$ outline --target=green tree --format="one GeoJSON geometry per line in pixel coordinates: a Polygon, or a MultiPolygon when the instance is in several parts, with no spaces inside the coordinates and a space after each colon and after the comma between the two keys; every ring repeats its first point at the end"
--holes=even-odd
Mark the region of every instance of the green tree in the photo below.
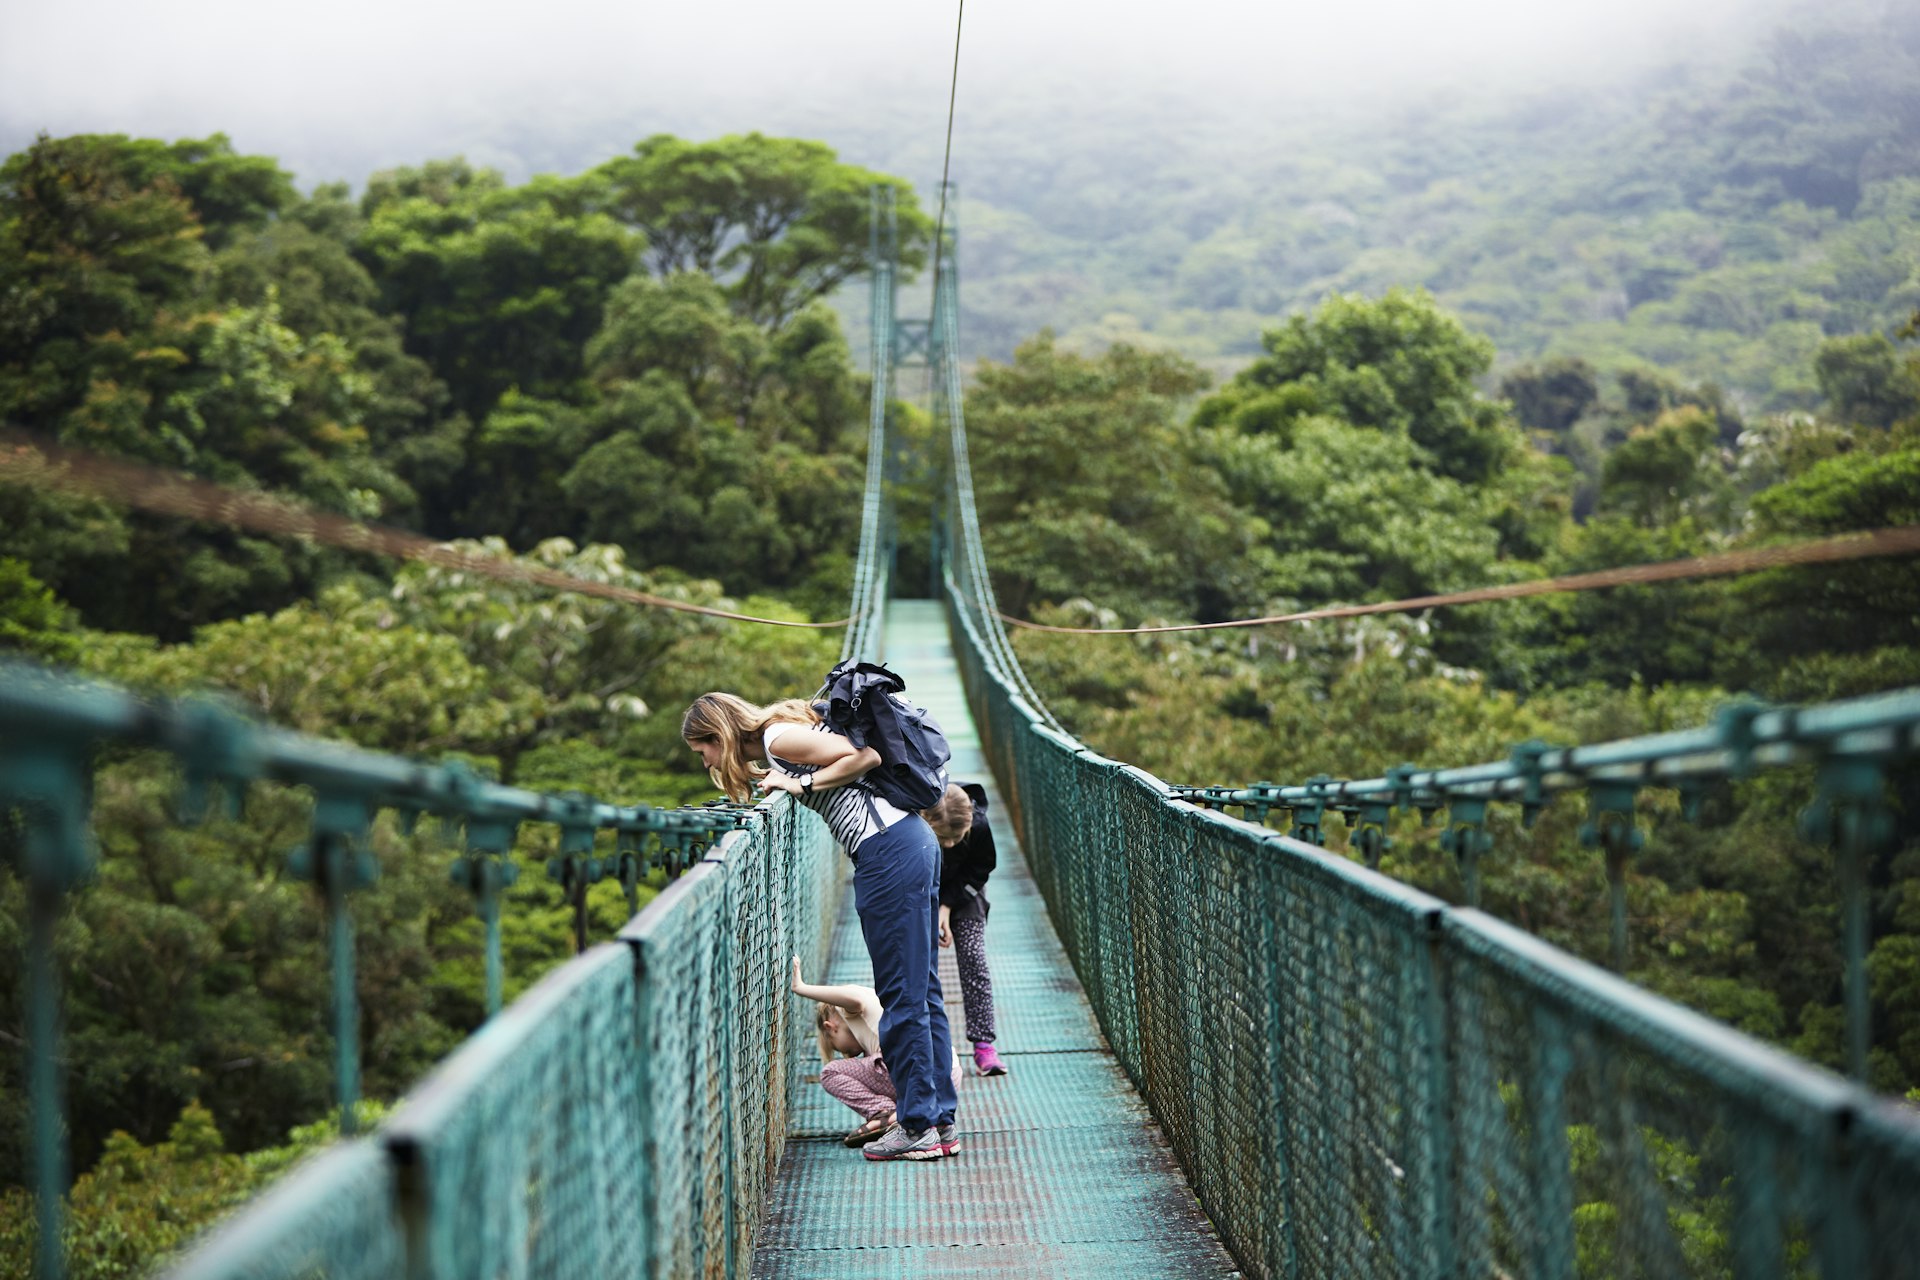
{"type": "Polygon", "coordinates": [[[1822,344],[1815,358],[1815,374],[1831,413],[1844,423],[1881,428],[1920,414],[1920,357],[1903,361],[1893,343],[1880,333],[1833,338],[1822,344]]]}
{"type": "Polygon", "coordinates": [[[456,407],[477,420],[510,389],[545,398],[572,400],[582,395],[582,349],[600,326],[606,296],[631,270],[640,241],[603,214],[584,212],[582,181],[542,177],[519,188],[507,188],[491,173],[442,188],[427,174],[403,171],[376,177],[378,195],[363,202],[368,218],[356,250],[381,289],[382,305],[404,318],[408,351],[424,359],[449,386],[456,407]]]}
{"type": "Polygon", "coordinates": [[[1407,437],[1422,450],[1423,464],[1440,474],[1469,483],[1485,481],[1508,463],[1518,443],[1514,432],[1496,405],[1479,398],[1473,382],[1491,367],[1492,343],[1469,332],[1425,292],[1394,289],[1375,301],[1347,294],[1329,298],[1311,316],[1297,315],[1262,336],[1265,353],[1201,406],[1194,421],[1201,426],[1231,425],[1244,433],[1285,433],[1306,416],[1322,416],[1407,437]]]}
{"type": "Polygon", "coordinates": [[[209,264],[204,232],[192,206],[169,175],[140,181],[114,164],[112,140],[77,137],[56,140],[44,137],[0,166],[0,416],[13,423],[52,433],[68,433],[70,417],[86,407],[81,439],[153,457],[144,426],[152,394],[143,387],[148,370],[166,371],[182,363],[193,321],[175,313],[193,297],[209,264]]]}
{"type": "Polygon", "coordinates": [[[1732,491],[1717,446],[1717,426],[1711,416],[1701,409],[1690,407],[1666,412],[1649,427],[1636,429],[1604,458],[1599,505],[1603,513],[1623,515],[1650,530],[1668,526],[1687,514],[1699,517],[1709,526],[1725,523],[1732,491]]]}
{"type": "Polygon", "coordinates": [[[1069,354],[1045,334],[1020,346],[1011,365],[983,364],[967,403],[969,447],[979,512],[1001,607],[1022,614],[1035,603],[1090,595],[1131,615],[1159,611],[1216,616],[1258,591],[1245,566],[1260,528],[1230,502],[1223,483],[1179,419],[1180,405],[1206,385],[1202,370],[1175,356],[1115,345],[1097,359],[1069,354]]]}
{"type": "MultiPolygon", "coordinates": [[[[1740,579],[1731,588],[1757,641],[1756,668],[1732,673],[1761,688],[1791,672],[1793,662],[1824,654],[1866,655],[1911,648],[1920,623],[1920,591],[1911,564],[1895,558],[1807,568],[1775,570],[1740,579]]],[[[1859,450],[1824,459],[1795,477],[1755,495],[1751,512],[1757,535],[1764,538],[1826,536],[1920,523],[1920,448],[1895,448],[1885,452],[1859,450]]]]}
{"type": "Polygon", "coordinates": [[[1220,432],[1206,451],[1235,503],[1261,518],[1273,559],[1265,580],[1272,595],[1313,602],[1411,597],[1481,585],[1497,572],[1501,540],[1493,519],[1500,497],[1425,468],[1423,451],[1407,437],[1351,426],[1335,419],[1315,417],[1296,422],[1287,448],[1272,436],[1220,432]]]}
{"type": "Polygon", "coordinates": [[[46,586],[35,579],[23,562],[0,555],[0,653],[10,652],[57,661],[71,661],[77,654],[72,611],[60,602],[46,586]]]}
{"type": "MultiPolygon", "coordinates": [[[[217,296],[217,263],[257,242],[292,199],[285,176],[269,161],[232,155],[223,142],[167,145],[118,138],[40,139],[0,171],[0,411],[10,421],[76,446],[199,473],[239,487],[296,489],[310,502],[364,516],[412,503],[411,492],[373,455],[367,425],[377,406],[374,383],[345,338],[324,329],[300,331],[283,322],[274,278],[256,275],[257,303],[234,307],[217,296]],[[215,229],[226,246],[218,260],[207,251],[215,229]],[[214,222],[205,222],[186,192],[205,202],[214,222]]],[[[131,516],[72,499],[8,493],[0,504],[20,511],[24,533],[12,550],[90,623],[182,637],[200,622],[251,607],[278,607],[305,593],[341,559],[308,546],[281,544],[170,520],[131,516]]]]}
{"type": "Polygon", "coordinates": [[[825,144],[749,133],[697,144],[661,134],[637,143],[632,155],[610,160],[594,172],[603,183],[605,207],[622,222],[646,235],[648,267],[660,277],[693,270],[720,281],[736,313],[773,332],[812,301],[823,298],[868,264],[870,190],[877,186],[892,188],[899,231],[901,267],[910,274],[924,264],[933,226],[905,182],[840,162],[825,144]]]}
{"type": "Polygon", "coordinates": [[[414,494],[448,492],[463,465],[470,423],[452,410],[450,391],[425,361],[405,351],[403,328],[394,317],[382,313],[379,288],[352,250],[364,224],[342,185],[323,186],[264,227],[242,233],[213,258],[214,294],[244,308],[277,307],[279,322],[309,343],[331,338],[341,344],[355,385],[353,429],[363,434],[373,456],[405,487],[386,490],[385,520],[420,519],[424,514],[414,494]]]}
{"type": "Polygon", "coordinates": [[[1505,375],[1500,382],[1499,394],[1512,403],[1516,417],[1528,428],[1554,435],[1565,433],[1599,400],[1599,385],[1595,370],[1587,361],[1577,358],[1556,358],[1533,365],[1522,366],[1505,375]]]}

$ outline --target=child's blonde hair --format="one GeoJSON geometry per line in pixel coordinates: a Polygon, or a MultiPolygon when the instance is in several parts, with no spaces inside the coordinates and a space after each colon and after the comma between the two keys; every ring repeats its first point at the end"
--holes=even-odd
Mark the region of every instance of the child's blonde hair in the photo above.
{"type": "Polygon", "coordinates": [[[824,1001],[816,1004],[814,1019],[817,1044],[823,1066],[836,1060],[837,1052],[825,1028],[826,1023],[834,1007],[824,1001]]]}
{"type": "Polygon", "coordinates": [[[749,749],[764,755],[762,737],[767,726],[776,723],[818,724],[822,718],[805,699],[788,699],[762,707],[728,693],[710,692],[697,698],[683,715],[682,738],[690,744],[708,741],[718,742],[723,748],[721,762],[710,770],[710,777],[735,803],[750,801],[753,781],[767,771],[764,764],[749,757],[749,749]]]}
{"type": "Polygon", "coordinates": [[[970,833],[974,812],[972,799],[960,785],[950,783],[941,798],[931,808],[921,811],[921,815],[931,828],[941,846],[950,847],[966,837],[970,833]]]}

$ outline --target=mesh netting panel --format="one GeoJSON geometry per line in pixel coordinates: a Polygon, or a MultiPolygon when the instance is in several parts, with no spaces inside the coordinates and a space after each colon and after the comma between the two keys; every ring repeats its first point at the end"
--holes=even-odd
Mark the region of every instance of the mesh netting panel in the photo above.
{"type": "Polygon", "coordinates": [[[1447,920],[1445,957],[1454,1061],[1452,1138],[1456,1145],[1456,1240],[1463,1272],[1600,1276],[1910,1276],[1920,1264],[1920,1132],[1912,1117],[1677,1009],[1664,1008],[1612,978],[1469,912],[1447,920]]]}
{"type": "Polygon", "coordinates": [[[1858,1158],[1853,1178],[1860,1208],[1861,1238],[1866,1244],[1863,1273],[1875,1276],[1920,1276],[1920,1157],[1916,1157],[1912,1110],[1891,1102],[1874,1107],[1861,1117],[1848,1139],[1858,1158]]]}
{"type": "Polygon", "coordinates": [[[392,1167],[376,1142],[360,1140],[343,1143],[299,1165],[293,1174],[257,1200],[246,1213],[203,1242],[166,1274],[213,1280],[384,1280],[405,1273],[405,1239],[398,1214],[392,1167]]]}
{"type": "Polygon", "coordinates": [[[947,599],[957,654],[981,737],[1050,913],[1116,1055],[1155,1113],[1207,1211],[1247,1272],[1263,1276],[1920,1277],[1920,1125],[1907,1110],[1657,999],[1474,912],[1455,910],[1323,850],[1167,799],[1164,786],[1050,729],[1023,701],[986,635],[992,623],[970,578],[947,599]]]}
{"type": "Polygon", "coordinates": [[[728,941],[721,928],[726,902],[725,878],[716,864],[702,864],[680,880],[655,905],[666,904],[667,910],[646,912],[629,935],[637,935],[641,981],[639,1003],[641,1105],[649,1117],[645,1179],[634,1207],[649,1233],[649,1275],[676,1276],[724,1273],[728,1241],[725,1229],[728,1202],[725,1172],[729,1150],[729,1122],[723,1081],[731,1038],[720,1032],[726,1026],[728,941]]]}
{"type": "Polygon", "coordinates": [[[773,1169],[782,1153],[798,1054],[811,1048],[810,1032],[787,997],[786,966],[792,954],[821,967],[844,862],[818,819],[784,799],[768,806],[758,827],[730,835],[715,854],[668,887],[613,943],[594,948],[549,975],[463,1045],[402,1103],[377,1141],[350,1143],[300,1169],[222,1228],[175,1273],[195,1277],[468,1277],[472,1276],[673,1277],[745,1273],[773,1169]]]}
{"type": "Polygon", "coordinates": [[[408,1099],[384,1130],[425,1227],[416,1274],[444,1277],[515,1274],[636,1275],[643,1240],[627,1216],[626,1182],[640,1157],[641,1110],[637,1104],[631,1033],[635,990],[631,951],[608,943],[582,955],[543,980],[467,1042],[408,1099]]]}
{"type": "Polygon", "coordinates": [[[653,1234],[649,1275],[724,1275],[746,1270],[768,1185],[783,1150],[798,1055],[811,1050],[811,1032],[786,987],[790,955],[799,954],[815,971],[824,964],[836,883],[843,862],[819,820],[796,804],[780,803],[753,839],[735,838],[724,845],[725,859],[700,865],[637,919],[624,936],[639,947],[642,1105],[650,1119],[649,1185],[641,1200],[653,1234]]]}

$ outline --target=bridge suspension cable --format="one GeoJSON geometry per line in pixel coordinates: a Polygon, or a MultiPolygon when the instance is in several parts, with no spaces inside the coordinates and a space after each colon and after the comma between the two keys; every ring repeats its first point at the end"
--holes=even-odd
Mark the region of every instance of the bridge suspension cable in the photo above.
{"type": "Polygon", "coordinates": [[[56,446],[19,433],[0,433],[0,481],[64,491],[156,515],[179,517],[272,536],[299,537],[346,550],[414,561],[504,581],[599,597],[632,605],[762,625],[821,630],[848,627],[858,615],[820,623],[770,618],[670,598],[498,557],[473,553],[410,532],[313,509],[269,493],[237,490],[194,477],[56,446]]]}
{"type": "Polygon", "coordinates": [[[1738,575],[1796,566],[1920,554],[1920,525],[1907,525],[1780,545],[1519,582],[1450,593],[1363,604],[1333,606],[1255,618],[1203,623],[1152,625],[1122,628],[1073,627],[1044,624],[997,612],[1006,625],[1037,632],[1090,635],[1132,635],[1234,629],[1368,615],[1396,613],[1542,595],[1580,592],[1620,586],[1738,575]]]}
{"type": "Polygon", "coordinates": [[[934,292],[937,307],[940,294],[940,283],[945,256],[941,248],[944,243],[948,197],[950,190],[950,170],[953,130],[957,97],[957,78],[964,17],[964,0],[959,0],[958,5],[943,159],[939,210],[936,222],[934,292]]]}

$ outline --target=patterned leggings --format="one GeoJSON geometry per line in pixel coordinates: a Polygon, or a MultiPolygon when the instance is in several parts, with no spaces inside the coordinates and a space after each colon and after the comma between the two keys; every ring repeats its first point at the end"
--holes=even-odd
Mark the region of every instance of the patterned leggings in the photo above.
{"type": "MultiPolygon", "coordinates": [[[[863,1056],[837,1059],[822,1066],[821,1084],[829,1094],[847,1105],[866,1119],[875,1119],[895,1113],[896,1090],[882,1059],[863,1056]]],[[[952,1066],[951,1077],[957,1091],[961,1081],[961,1068],[957,1057],[952,1066]]]]}
{"type": "Polygon", "coordinates": [[[984,944],[985,920],[981,918],[951,918],[948,925],[953,936],[956,962],[961,982],[967,1040],[974,1042],[992,1042],[997,1038],[991,980],[984,944]]]}

